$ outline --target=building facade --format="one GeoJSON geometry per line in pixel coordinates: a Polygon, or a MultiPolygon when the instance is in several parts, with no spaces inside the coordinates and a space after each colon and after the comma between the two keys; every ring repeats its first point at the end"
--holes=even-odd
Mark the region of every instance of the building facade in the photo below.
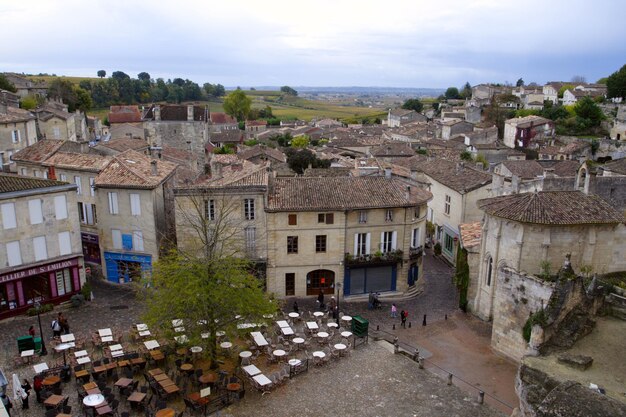
{"type": "Polygon", "coordinates": [[[22,314],[36,302],[56,304],[67,300],[81,289],[84,279],[83,263],[76,198],[76,185],[46,179],[28,178],[0,173],[0,318],[22,314]]]}

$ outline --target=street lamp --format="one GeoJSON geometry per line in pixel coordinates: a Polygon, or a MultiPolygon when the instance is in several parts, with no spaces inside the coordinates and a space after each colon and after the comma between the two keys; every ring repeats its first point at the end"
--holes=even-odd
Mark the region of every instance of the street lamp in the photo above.
{"type": "Polygon", "coordinates": [[[340,324],[339,309],[339,303],[340,293],[341,283],[337,283],[336,285],[337,289],[337,293],[336,312],[336,322],[338,326],[340,324]]]}
{"type": "Polygon", "coordinates": [[[47,351],[45,345],[44,337],[42,329],[40,314],[41,305],[39,301],[36,301],[35,304],[34,303],[37,313],[38,321],[40,333],[41,345],[40,356],[44,356],[47,355],[47,351]]]}

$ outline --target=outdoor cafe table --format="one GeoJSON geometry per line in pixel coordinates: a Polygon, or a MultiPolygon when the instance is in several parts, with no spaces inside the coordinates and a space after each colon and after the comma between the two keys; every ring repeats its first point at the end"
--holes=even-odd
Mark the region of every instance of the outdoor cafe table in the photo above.
{"type": "Polygon", "coordinates": [[[301,360],[297,359],[290,359],[288,362],[289,365],[292,366],[297,366],[301,364],[302,363],[301,360]]]}
{"type": "Polygon", "coordinates": [[[129,386],[129,385],[133,383],[133,379],[123,377],[117,380],[114,385],[121,388],[125,388],[129,386]]]}
{"type": "Polygon", "coordinates": [[[88,356],[88,352],[85,350],[82,350],[74,352],[75,357],[78,358],[86,356],[88,356]]]}
{"type": "Polygon", "coordinates": [[[174,409],[170,408],[165,408],[156,412],[155,417],[174,417],[176,413],[176,412],[174,409]]]}
{"type": "Polygon", "coordinates": [[[21,357],[23,358],[27,358],[28,361],[30,361],[30,359],[33,355],[34,357],[34,349],[29,349],[31,350],[25,350],[21,352],[21,357]]]}
{"type": "Polygon", "coordinates": [[[323,358],[327,355],[324,352],[320,351],[316,351],[311,354],[315,357],[322,358],[323,358]]]}
{"type": "Polygon", "coordinates": [[[164,373],[160,373],[153,376],[155,380],[155,381],[159,382],[164,380],[169,379],[168,375],[164,373]]]}
{"type": "Polygon", "coordinates": [[[295,333],[291,327],[281,327],[280,329],[283,334],[287,336],[292,335],[295,333]]]}
{"type": "Polygon", "coordinates": [[[83,398],[83,404],[86,406],[90,407],[94,407],[104,403],[105,399],[103,395],[101,394],[90,394],[92,395],[88,395],[83,398]]]}
{"type": "Polygon", "coordinates": [[[352,336],[352,332],[348,331],[343,331],[342,333],[341,331],[341,336],[347,338],[351,337],[352,336]]]}
{"type": "Polygon", "coordinates": [[[273,355],[280,358],[286,355],[286,353],[285,351],[281,349],[278,349],[273,351],[273,355]]]}
{"type": "Polygon", "coordinates": [[[51,376],[49,376],[43,379],[42,384],[42,385],[47,386],[52,386],[60,382],[61,382],[61,378],[59,376],[53,375],[51,376]]]}
{"type": "Polygon", "coordinates": [[[283,320],[278,320],[280,321],[276,321],[277,325],[281,328],[286,327],[290,327],[287,321],[283,320]]]}
{"type": "Polygon", "coordinates": [[[291,318],[298,318],[300,316],[299,313],[295,312],[291,312],[287,315],[291,318]]]}
{"type": "Polygon", "coordinates": [[[344,350],[348,347],[344,344],[340,343],[337,344],[335,344],[334,347],[336,350],[342,351],[340,350],[344,350]]]}
{"type": "Polygon", "coordinates": [[[139,331],[139,336],[144,337],[150,336],[151,334],[152,333],[148,330],[143,330],[145,331],[139,331]]]}
{"type": "Polygon", "coordinates": [[[321,338],[325,338],[329,337],[329,334],[326,332],[319,332],[318,331],[317,336],[321,338]]]}
{"type": "Polygon", "coordinates": [[[179,336],[175,336],[174,338],[176,342],[183,344],[187,342],[188,340],[187,336],[185,335],[181,335],[179,336]]]}
{"type": "Polygon", "coordinates": [[[61,395],[57,395],[53,394],[44,401],[44,405],[47,407],[57,407],[64,399],[65,398],[61,395]]]}
{"type": "Polygon", "coordinates": [[[216,337],[221,337],[225,336],[225,331],[216,331],[216,337]]]}
{"type": "Polygon", "coordinates": [[[203,384],[212,384],[216,382],[217,380],[217,375],[214,373],[208,373],[202,375],[198,378],[199,382],[203,384]]]}
{"type": "Polygon", "coordinates": [[[261,372],[255,365],[247,365],[249,366],[244,366],[242,369],[250,376],[254,376],[262,373],[261,372]]]}
{"type": "Polygon", "coordinates": [[[230,349],[232,347],[232,343],[230,342],[222,342],[220,345],[221,348],[224,349],[230,349]]]}
{"type": "Polygon", "coordinates": [[[252,352],[250,351],[242,351],[239,353],[239,357],[242,358],[248,358],[252,356],[252,352]]]}
{"type": "Polygon", "coordinates": [[[147,395],[148,394],[144,393],[135,391],[127,398],[128,402],[132,403],[136,403],[136,404],[140,403],[144,400],[147,395]]]}
{"type": "Polygon", "coordinates": [[[49,369],[47,364],[45,363],[46,362],[34,365],[33,366],[33,367],[36,373],[40,373],[44,371],[49,369]]]}
{"type": "Polygon", "coordinates": [[[352,319],[352,317],[347,315],[345,315],[341,317],[342,322],[343,321],[350,322],[352,319]]]}
{"type": "Polygon", "coordinates": [[[306,341],[303,338],[297,337],[293,339],[292,342],[298,345],[301,344],[302,344],[306,341]]]}
{"type": "Polygon", "coordinates": [[[271,384],[271,380],[266,376],[263,374],[260,373],[252,377],[259,385],[263,386],[271,384]]]}
{"type": "Polygon", "coordinates": [[[317,311],[312,314],[316,317],[320,317],[324,316],[324,313],[320,311],[317,311]]]}
{"type": "Polygon", "coordinates": [[[337,323],[333,322],[328,322],[327,325],[329,328],[337,328],[340,326],[337,323]]]}
{"type": "Polygon", "coordinates": [[[102,336],[101,339],[102,342],[111,342],[113,341],[113,337],[111,336],[102,336]]]}
{"type": "Polygon", "coordinates": [[[319,328],[318,324],[316,322],[312,322],[312,321],[310,322],[306,322],[307,328],[311,330],[315,330],[319,328]]]}
{"type": "Polygon", "coordinates": [[[94,382],[89,382],[82,385],[86,392],[87,391],[92,389],[97,388],[97,384],[94,382]]]}
{"type": "Polygon", "coordinates": [[[113,412],[113,411],[109,405],[108,404],[104,404],[100,406],[97,406],[95,409],[98,416],[109,414],[113,412]]]}
{"type": "Polygon", "coordinates": [[[109,346],[109,349],[112,351],[122,350],[122,345],[120,344],[117,344],[109,346]]]}
{"type": "Polygon", "coordinates": [[[268,344],[268,343],[264,337],[260,332],[252,332],[250,333],[253,338],[256,345],[260,347],[269,345],[268,344]]]}
{"type": "Polygon", "coordinates": [[[144,343],[145,347],[149,350],[155,349],[161,346],[159,344],[156,340],[151,340],[149,341],[145,341],[144,343]]]}
{"type": "Polygon", "coordinates": [[[159,368],[155,368],[148,371],[148,374],[153,377],[157,375],[165,373],[159,368]]]}
{"type": "Polygon", "coordinates": [[[180,388],[172,382],[172,384],[164,386],[165,385],[161,385],[164,391],[168,394],[172,394],[180,391],[180,388]]]}
{"type": "Polygon", "coordinates": [[[63,353],[64,365],[67,365],[66,360],[66,350],[72,347],[73,346],[69,343],[63,343],[56,345],[54,348],[57,352],[62,351],[63,353]]]}
{"type": "Polygon", "coordinates": [[[179,327],[183,325],[183,320],[181,319],[176,319],[172,320],[172,326],[175,327],[179,327]]]}
{"type": "Polygon", "coordinates": [[[87,356],[82,356],[78,358],[77,358],[76,362],[80,365],[82,365],[91,362],[91,359],[87,356]]]}
{"type": "Polygon", "coordinates": [[[73,333],[71,333],[69,334],[61,335],[61,342],[65,343],[69,342],[73,342],[75,341],[75,337],[73,333]]]}
{"type": "Polygon", "coordinates": [[[141,331],[145,331],[148,330],[148,326],[145,324],[141,323],[136,325],[137,330],[141,332],[141,331]]]}
{"type": "Polygon", "coordinates": [[[99,329],[98,332],[100,337],[112,336],[112,332],[110,328],[106,328],[104,329],[99,329]]]}
{"type": "Polygon", "coordinates": [[[199,353],[203,351],[202,347],[198,346],[192,346],[190,349],[191,352],[194,353],[199,353]]]}

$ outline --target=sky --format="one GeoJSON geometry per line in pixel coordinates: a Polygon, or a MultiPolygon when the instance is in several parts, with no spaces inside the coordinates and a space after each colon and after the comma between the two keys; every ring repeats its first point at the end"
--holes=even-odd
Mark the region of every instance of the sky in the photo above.
{"type": "Polygon", "coordinates": [[[438,88],[487,82],[514,83],[521,77],[526,82],[568,81],[574,76],[584,76],[590,83],[610,74],[626,64],[626,0],[517,0],[386,0],[247,1],[241,0],[143,0],[0,0],[0,71],[95,77],[98,70],[123,71],[134,77],[144,70],[154,78],[187,78],[199,83],[210,82],[230,86],[360,86],[438,88]]]}

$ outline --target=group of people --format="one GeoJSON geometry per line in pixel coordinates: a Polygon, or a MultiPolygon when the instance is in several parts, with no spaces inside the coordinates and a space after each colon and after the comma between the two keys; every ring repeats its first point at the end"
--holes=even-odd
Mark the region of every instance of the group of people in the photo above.
{"type": "Polygon", "coordinates": [[[369,296],[368,305],[368,309],[377,309],[382,307],[382,305],[379,299],[380,293],[374,293],[370,291],[369,296]]]}
{"type": "Polygon", "coordinates": [[[51,324],[52,329],[54,338],[59,338],[61,334],[69,334],[70,332],[69,322],[62,312],[59,312],[57,319],[53,320],[51,324]]]}
{"type": "MultiPolygon", "coordinates": [[[[331,296],[331,299],[328,304],[328,312],[331,314],[333,319],[337,319],[338,313],[338,305],[335,296],[331,296]]],[[[324,303],[325,299],[324,293],[320,290],[319,294],[316,301],[319,310],[323,310],[326,309],[326,304],[324,303]]],[[[299,314],[299,307],[297,301],[294,301],[293,306],[293,311],[299,314]]]]}
{"type": "MultiPolygon", "coordinates": [[[[404,328],[406,328],[406,321],[408,317],[408,311],[402,310],[400,311],[401,325],[404,328]]],[[[397,307],[395,303],[393,303],[391,307],[391,317],[393,318],[397,318],[397,307]]]]}
{"type": "MultiPolygon", "coordinates": [[[[28,399],[30,392],[32,388],[30,384],[27,379],[24,379],[24,382],[21,386],[20,397],[22,401],[22,409],[29,409],[29,403],[28,399]]],[[[4,392],[0,392],[0,397],[6,410],[8,415],[10,416],[13,405],[8,395],[4,392]]]]}

